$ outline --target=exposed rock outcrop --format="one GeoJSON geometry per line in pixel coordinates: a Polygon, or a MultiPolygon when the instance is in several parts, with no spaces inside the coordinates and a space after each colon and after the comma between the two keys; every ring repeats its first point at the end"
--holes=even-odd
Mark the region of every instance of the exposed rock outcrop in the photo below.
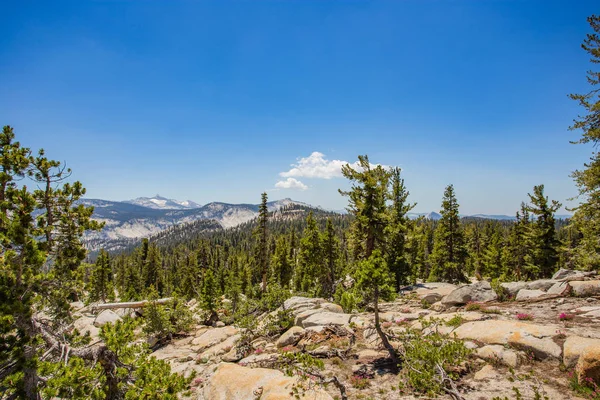
{"type": "Polygon", "coordinates": [[[473,284],[460,287],[450,293],[441,300],[442,304],[447,305],[462,305],[471,302],[480,302],[482,303],[496,300],[498,297],[492,288],[489,282],[485,281],[481,281],[473,284]]]}
{"type": "MultiPolygon", "coordinates": [[[[247,400],[251,399],[274,400],[294,399],[292,392],[293,386],[299,383],[298,379],[286,376],[281,371],[263,368],[249,368],[229,363],[220,363],[204,387],[200,398],[207,400],[247,400]]],[[[309,388],[300,398],[314,400],[332,400],[331,396],[322,390],[309,388]]]]}

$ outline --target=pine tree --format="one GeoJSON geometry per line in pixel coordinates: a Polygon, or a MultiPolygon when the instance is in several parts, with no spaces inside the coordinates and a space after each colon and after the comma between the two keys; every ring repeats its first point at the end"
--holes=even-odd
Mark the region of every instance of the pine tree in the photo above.
{"type": "MultiPolygon", "coordinates": [[[[26,185],[17,182],[28,176],[39,182],[49,177],[60,182],[65,171],[58,162],[45,159],[42,150],[36,159],[32,158],[30,149],[23,147],[17,142],[12,127],[5,126],[0,137],[0,240],[3,250],[0,259],[0,382],[4,396],[31,399],[39,399],[40,370],[40,355],[47,351],[47,357],[60,348],[51,343],[52,327],[61,327],[71,322],[69,302],[82,291],[76,276],[86,253],[80,239],[86,229],[99,229],[101,225],[90,219],[93,209],[76,203],[86,192],[79,181],[49,190],[45,187],[31,192],[26,185]],[[42,325],[34,311],[44,309],[53,319],[52,326],[42,325]]],[[[74,349],[72,356],[76,357],[81,353],[74,349]]]]}
{"type": "Polygon", "coordinates": [[[531,204],[528,209],[534,218],[534,220],[531,226],[530,235],[532,247],[532,253],[533,263],[538,270],[536,278],[541,277],[550,277],[555,270],[559,257],[558,253],[560,245],[556,235],[554,214],[562,205],[556,200],[549,201],[548,197],[544,195],[544,185],[539,185],[534,187],[533,194],[528,194],[531,204]]]}
{"type": "Polygon", "coordinates": [[[407,200],[409,193],[405,186],[403,177],[401,179],[401,169],[397,167],[391,169],[390,173],[391,177],[391,192],[389,197],[392,202],[389,212],[389,222],[385,229],[387,238],[387,242],[386,261],[390,270],[395,278],[395,288],[398,292],[402,284],[407,284],[411,273],[410,266],[407,260],[406,247],[407,235],[411,224],[407,214],[417,205],[408,203],[407,200]]]}
{"type": "Polygon", "coordinates": [[[342,175],[353,183],[351,191],[339,191],[341,195],[349,197],[349,205],[347,209],[354,218],[351,228],[351,239],[355,260],[368,259],[374,249],[385,250],[385,228],[387,224],[388,215],[386,201],[388,194],[387,190],[391,174],[380,166],[372,167],[367,155],[358,157],[359,168],[355,170],[348,163],[342,167],[342,175]]]}
{"type": "Polygon", "coordinates": [[[394,293],[393,286],[393,280],[386,262],[379,249],[372,252],[368,259],[361,260],[358,264],[356,274],[356,280],[358,288],[362,290],[366,299],[372,301],[374,306],[375,328],[381,340],[384,347],[389,353],[394,365],[398,367],[399,361],[396,351],[390,343],[386,335],[381,328],[379,314],[378,303],[380,299],[391,299],[394,293]]]}
{"type": "Polygon", "coordinates": [[[429,277],[429,281],[465,282],[469,282],[464,272],[466,262],[466,252],[462,227],[459,215],[459,206],[456,199],[453,185],[449,185],[445,189],[441,212],[442,218],[438,221],[434,239],[434,248],[431,257],[432,268],[429,277]]]}
{"type": "Polygon", "coordinates": [[[383,256],[385,249],[385,229],[388,216],[386,201],[388,197],[388,185],[391,174],[380,166],[372,168],[367,155],[358,157],[360,171],[355,170],[348,163],[342,167],[342,174],[354,184],[350,191],[339,191],[343,195],[349,197],[348,211],[355,217],[351,227],[355,259],[359,260],[355,274],[358,287],[363,290],[367,299],[373,302],[375,322],[375,328],[384,346],[389,353],[396,368],[399,361],[395,350],[382,330],[380,325],[378,303],[385,293],[389,293],[392,286],[389,270],[386,261],[383,256]]]}
{"type": "Polygon", "coordinates": [[[259,207],[258,225],[256,233],[257,237],[258,255],[257,260],[261,278],[261,291],[264,293],[267,287],[268,255],[268,234],[267,230],[268,216],[267,193],[263,192],[261,196],[261,203],[259,207]]]}
{"type": "Polygon", "coordinates": [[[280,286],[285,288],[289,287],[293,271],[290,259],[288,245],[285,236],[281,236],[276,240],[275,251],[271,263],[273,269],[272,274],[273,278],[277,281],[280,286]]]}
{"type": "Polygon", "coordinates": [[[507,277],[514,277],[518,281],[528,274],[527,267],[529,263],[531,251],[530,234],[530,229],[531,220],[527,205],[522,202],[520,212],[516,212],[516,219],[511,227],[507,243],[503,250],[504,265],[505,265],[507,277]]]}
{"type": "Polygon", "coordinates": [[[484,252],[485,252],[483,240],[483,235],[480,228],[480,224],[474,223],[465,229],[465,238],[468,248],[468,265],[467,272],[479,277],[481,276],[484,268],[484,252]]]}
{"type": "MultiPolygon", "coordinates": [[[[584,164],[584,169],[575,171],[572,175],[579,189],[580,204],[576,208],[572,220],[582,236],[575,252],[575,260],[578,267],[586,270],[599,269],[600,265],[600,214],[600,153],[594,151],[589,161],[584,164]]],[[[578,117],[570,128],[572,130],[582,130],[582,137],[576,143],[584,144],[591,143],[595,146],[600,142],[600,91],[596,86],[600,84],[600,70],[588,70],[586,79],[592,88],[587,94],[573,94],[569,96],[585,109],[586,114],[578,117]]],[[[582,45],[583,49],[590,54],[590,62],[596,67],[600,62],[600,16],[594,15],[587,18],[593,32],[588,34],[582,45]]]]}
{"type": "Polygon", "coordinates": [[[205,274],[201,294],[201,305],[204,310],[208,311],[210,315],[208,319],[211,320],[216,316],[217,298],[217,287],[212,270],[208,269],[205,274]]]}
{"type": "Polygon", "coordinates": [[[317,284],[319,280],[320,276],[323,272],[323,254],[321,240],[321,233],[311,210],[306,221],[307,225],[300,240],[299,259],[298,273],[295,279],[295,285],[297,290],[318,294],[318,288],[317,284]]]}
{"type": "Polygon", "coordinates": [[[328,218],[326,224],[325,230],[322,234],[321,242],[322,244],[322,250],[324,265],[324,270],[321,276],[321,291],[322,295],[328,298],[333,296],[335,282],[338,277],[339,242],[335,234],[335,232],[331,218],[328,218]]]}
{"type": "Polygon", "coordinates": [[[499,278],[504,272],[502,256],[503,241],[501,232],[498,228],[494,228],[490,235],[487,247],[483,256],[483,262],[485,274],[491,278],[499,278]]]}
{"type": "Polygon", "coordinates": [[[104,302],[108,299],[114,298],[114,294],[112,282],[112,270],[109,255],[103,248],[100,251],[93,270],[91,280],[91,286],[89,294],[89,299],[91,302],[100,300],[104,302]]]}
{"type": "Polygon", "coordinates": [[[148,245],[147,239],[144,239],[143,249],[142,266],[143,270],[142,271],[143,280],[145,285],[144,288],[145,290],[153,286],[161,296],[164,294],[164,283],[161,278],[162,278],[161,270],[162,268],[162,258],[159,248],[153,243],[148,245]]]}

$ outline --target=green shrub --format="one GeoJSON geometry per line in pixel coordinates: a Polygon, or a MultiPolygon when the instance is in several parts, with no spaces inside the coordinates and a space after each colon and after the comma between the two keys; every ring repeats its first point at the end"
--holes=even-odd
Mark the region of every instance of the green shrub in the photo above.
{"type": "MultiPolygon", "coordinates": [[[[152,301],[145,307],[143,321],[144,321],[143,332],[150,336],[154,336],[159,341],[171,339],[174,334],[186,332],[192,329],[195,323],[194,316],[182,299],[175,297],[166,304],[158,304],[152,301]]],[[[148,299],[156,300],[156,291],[152,288],[148,299]]]]}
{"type": "Polygon", "coordinates": [[[340,299],[340,305],[346,314],[347,313],[351,313],[355,309],[357,304],[357,300],[354,294],[350,292],[343,292],[340,299]]]}
{"type": "Polygon", "coordinates": [[[498,301],[502,301],[501,302],[513,300],[513,296],[511,296],[505,288],[501,286],[502,281],[501,280],[496,278],[492,280],[490,284],[491,284],[492,289],[494,290],[498,297],[498,301]]]}
{"type": "Polygon", "coordinates": [[[445,323],[446,326],[455,327],[455,328],[460,326],[464,322],[464,318],[459,314],[456,314],[456,315],[447,321],[445,323]]]}
{"type": "Polygon", "coordinates": [[[416,330],[409,329],[400,335],[399,339],[404,345],[403,359],[405,364],[402,370],[402,379],[406,382],[401,382],[401,386],[411,389],[415,392],[430,396],[434,396],[444,391],[439,375],[438,366],[442,368],[452,380],[458,379],[458,372],[453,368],[465,362],[471,351],[464,346],[463,342],[453,337],[439,333],[435,331],[424,337],[416,330]]]}

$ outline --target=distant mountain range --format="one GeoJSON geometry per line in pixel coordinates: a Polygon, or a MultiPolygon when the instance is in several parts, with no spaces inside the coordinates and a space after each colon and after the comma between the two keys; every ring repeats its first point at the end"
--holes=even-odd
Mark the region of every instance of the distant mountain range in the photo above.
{"type": "Polygon", "coordinates": [[[127,200],[123,202],[133,204],[149,208],[156,209],[192,209],[201,208],[202,205],[190,200],[181,201],[165,198],[157,194],[156,196],[150,198],[146,197],[141,197],[131,200],[127,200]]]}
{"type": "MultiPolygon", "coordinates": [[[[176,200],[156,196],[151,198],[141,198],[125,201],[112,201],[97,199],[83,199],[81,203],[94,207],[93,219],[106,223],[101,231],[87,233],[84,239],[88,249],[94,251],[103,248],[110,251],[116,251],[127,247],[141,238],[150,237],[175,226],[201,220],[213,220],[216,224],[211,227],[230,228],[255,218],[258,214],[259,205],[251,204],[231,204],[214,202],[201,206],[192,201],[180,202],[176,200]]],[[[270,211],[275,211],[291,204],[306,205],[288,198],[267,203],[270,211]]]]}
{"type": "MultiPolygon", "coordinates": [[[[179,225],[193,223],[200,220],[213,221],[198,225],[205,230],[231,228],[251,220],[257,216],[259,205],[255,204],[233,204],[214,202],[203,205],[190,200],[180,201],[163,197],[157,195],[153,197],[140,197],[132,200],[122,201],[112,201],[96,199],[84,199],[81,203],[95,207],[93,218],[106,224],[100,232],[87,233],[85,239],[86,245],[91,252],[103,248],[112,251],[118,251],[138,242],[141,238],[154,236],[168,229],[179,225]]],[[[276,211],[286,206],[293,204],[301,205],[319,210],[323,209],[287,198],[267,203],[270,211],[276,211]]],[[[413,219],[421,217],[431,220],[439,220],[442,216],[436,212],[427,213],[409,213],[408,216],[413,219]]],[[[515,216],[475,214],[467,217],[475,218],[504,220],[514,220],[515,216]]],[[[556,218],[569,218],[569,216],[557,214],[556,218]]]]}

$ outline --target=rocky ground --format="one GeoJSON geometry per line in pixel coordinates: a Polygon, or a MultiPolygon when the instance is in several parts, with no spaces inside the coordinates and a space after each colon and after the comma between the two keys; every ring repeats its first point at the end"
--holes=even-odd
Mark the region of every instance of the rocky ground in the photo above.
{"type": "MultiPolygon", "coordinates": [[[[502,295],[513,299],[501,302],[488,282],[483,281],[460,287],[442,283],[425,283],[406,288],[395,301],[380,305],[383,330],[392,336],[392,345],[402,348],[402,343],[393,339],[408,328],[420,329],[425,338],[433,329],[461,339],[472,352],[468,363],[458,366],[461,378],[455,381],[460,396],[468,400],[501,398],[518,399],[513,388],[518,388],[524,399],[534,399],[537,393],[550,399],[584,399],[571,388],[571,374],[600,383],[600,279],[590,274],[561,270],[552,279],[529,282],[515,282],[503,284],[502,295]]],[[[294,326],[279,337],[254,339],[245,354],[240,354],[239,343],[243,332],[234,326],[198,327],[186,336],[175,340],[154,352],[155,357],[169,361],[175,372],[187,375],[195,373],[191,389],[184,398],[213,400],[256,399],[266,400],[294,398],[291,393],[301,386],[300,395],[307,399],[324,399],[341,398],[339,389],[332,382],[324,388],[315,384],[315,378],[300,381],[273,368],[283,352],[307,352],[324,362],[323,378],[336,377],[343,384],[350,399],[403,399],[424,398],[404,390],[399,390],[400,377],[389,368],[388,355],[374,329],[373,312],[345,314],[340,306],[319,298],[291,297],[284,306],[294,314],[294,326]]],[[[77,321],[77,327],[94,335],[101,324],[121,317],[124,311],[114,313],[107,310],[96,316],[84,315],[77,321]]],[[[444,394],[435,398],[452,398],[444,394]]]]}

